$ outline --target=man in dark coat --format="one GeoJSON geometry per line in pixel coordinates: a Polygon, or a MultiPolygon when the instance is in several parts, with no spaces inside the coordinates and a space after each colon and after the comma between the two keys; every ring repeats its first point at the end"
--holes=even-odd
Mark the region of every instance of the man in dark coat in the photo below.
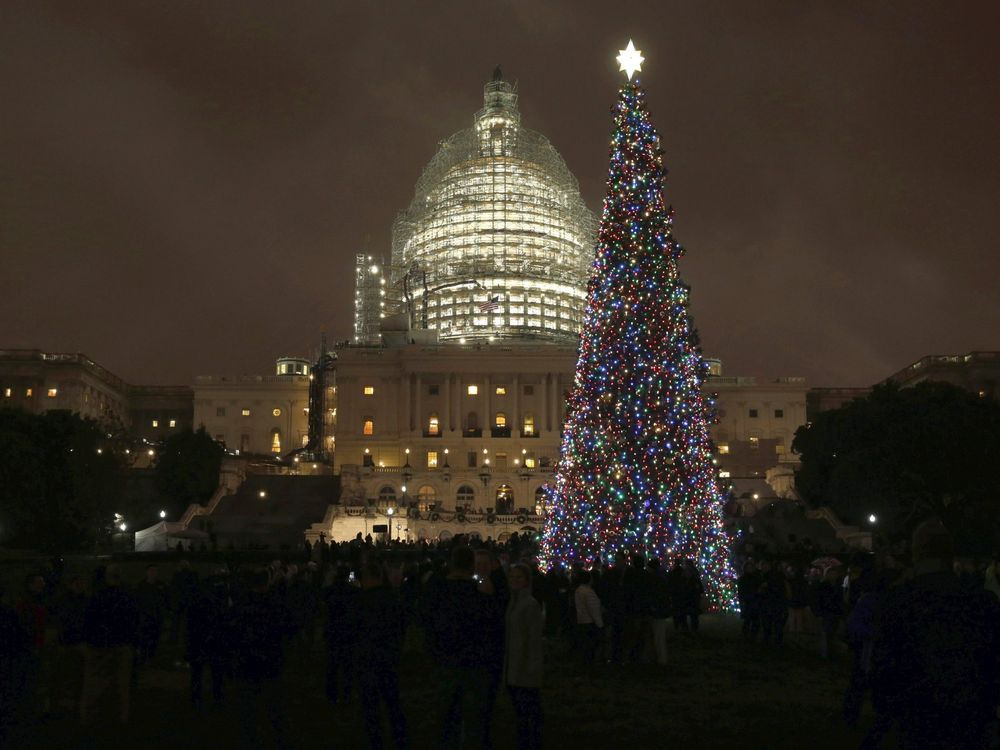
{"type": "Polygon", "coordinates": [[[483,634],[494,632],[504,613],[492,593],[491,582],[474,580],[475,556],[470,547],[458,546],[453,551],[447,578],[432,580],[428,587],[424,611],[427,617],[428,639],[432,654],[441,668],[440,684],[444,693],[445,708],[439,746],[443,748],[459,747],[463,732],[471,747],[484,747],[487,740],[489,689],[494,655],[483,634]]]}
{"type": "Polygon", "coordinates": [[[190,667],[190,693],[192,704],[197,710],[202,708],[203,679],[205,668],[210,672],[212,697],[215,705],[221,704],[224,697],[224,682],[230,670],[233,628],[229,587],[225,575],[220,573],[208,578],[197,595],[187,607],[186,644],[185,655],[190,667]]]}
{"type": "Polygon", "coordinates": [[[84,637],[86,643],[83,690],[80,703],[81,722],[88,726],[94,719],[102,696],[114,684],[117,700],[117,718],[122,724],[128,721],[130,711],[131,681],[135,647],[138,640],[139,612],[134,596],[123,588],[118,565],[108,565],[104,575],[104,586],[92,596],[84,617],[84,637]]]}
{"type": "Polygon", "coordinates": [[[169,602],[167,587],[159,578],[157,565],[149,565],[146,569],[146,578],[136,586],[135,596],[139,612],[139,623],[137,657],[138,664],[143,665],[152,660],[156,655],[169,602]]]}
{"type": "Polygon", "coordinates": [[[270,577],[266,569],[251,573],[250,589],[238,596],[233,609],[233,637],[234,655],[233,676],[239,699],[240,724],[242,735],[241,747],[260,747],[256,721],[261,710],[267,714],[278,747],[286,747],[288,742],[288,723],[281,680],[285,665],[285,649],[292,632],[291,618],[283,599],[270,589],[270,577]]]}
{"type": "Polygon", "coordinates": [[[913,580],[890,591],[876,620],[870,680],[876,712],[898,722],[899,746],[911,750],[972,750],[989,746],[987,737],[1000,699],[1000,605],[989,592],[965,590],[953,570],[951,536],[938,522],[924,522],[913,534],[913,580]]]}
{"type": "Polygon", "coordinates": [[[384,573],[379,563],[367,562],[362,566],[361,577],[362,589],[357,598],[358,652],[364,660],[363,668],[358,671],[362,708],[369,747],[374,749],[383,747],[379,706],[384,702],[396,748],[404,748],[407,744],[407,729],[400,696],[399,671],[402,643],[402,614],[396,594],[386,584],[384,573]]]}
{"type": "Polygon", "coordinates": [[[357,596],[360,590],[348,580],[352,572],[345,564],[335,570],[333,583],[325,590],[326,617],[324,627],[324,635],[328,650],[326,681],[326,696],[333,703],[348,702],[356,682],[357,642],[359,629],[357,619],[357,596]]]}

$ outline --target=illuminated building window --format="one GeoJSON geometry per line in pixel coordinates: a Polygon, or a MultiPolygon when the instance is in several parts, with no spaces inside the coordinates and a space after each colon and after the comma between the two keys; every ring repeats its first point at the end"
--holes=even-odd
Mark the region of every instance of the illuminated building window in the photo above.
{"type": "Polygon", "coordinates": [[[176,420],[169,420],[169,427],[171,428],[175,428],[176,426],[176,420]]]}
{"type": "Polygon", "coordinates": [[[470,485],[461,485],[456,492],[456,507],[460,508],[474,503],[475,499],[475,491],[470,485]]]}
{"type": "Polygon", "coordinates": [[[363,420],[363,435],[370,436],[374,434],[374,422],[373,418],[369,417],[365,417],[363,420]]]}
{"type": "Polygon", "coordinates": [[[506,388],[503,386],[497,386],[495,390],[495,394],[498,395],[506,395],[506,388]]]}
{"type": "Polygon", "coordinates": [[[57,392],[58,392],[56,388],[49,388],[47,391],[47,397],[50,398],[54,398],[57,396],[57,392]]]}
{"type": "Polygon", "coordinates": [[[535,423],[533,415],[528,414],[524,417],[522,433],[525,436],[533,436],[535,433],[535,423]]]}
{"type": "Polygon", "coordinates": [[[428,451],[426,456],[427,464],[427,468],[438,468],[438,451],[428,451]]]}
{"type": "Polygon", "coordinates": [[[440,433],[439,419],[437,413],[432,413],[429,418],[428,425],[428,435],[435,436],[439,435],[440,433]]]}
{"type": "Polygon", "coordinates": [[[498,428],[505,428],[507,425],[507,416],[503,413],[497,413],[495,417],[495,426],[498,428]]]}
{"type": "Polygon", "coordinates": [[[755,436],[749,438],[750,447],[753,449],[759,449],[760,438],[755,436]]]}
{"type": "Polygon", "coordinates": [[[467,388],[467,394],[471,396],[478,395],[478,385],[469,385],[467,388]]]}
{"type": "Polygon", "coordinates": [[[722,443],[718,445],[718,453],[721,455],[729,454],[730,451],[728,443],[722,443]]]}
{"type": "Polygon", "coordinates": [[[730,478],[731,475],[730,472],[726,470],[723,470],[719,472],[719,477],[722,478],[730,478]]]}
{"type": "Polygon", "coordinates": [[[783,409],[775,409],[774,412],[774,417],[777,418],[783,418],[784,414],[783,409]]]}
{"type": "Polygon", "coordinates": [[[429,511],[436,502],[436,491],[431,485],[423,485],[418,490],[417,497],[418,505],[418,509],[423,512],[429,511]]]}
{"type": "Polygon", "coordinates": [[[4,396],[8,398],[12,397],[12,389],[8,387],[9,388],[5,388],[4,392],[4,396]]]}
{"type": "Polygon", "coordinates": [[[31,388],[26,388],[25,395],[25,396],[29,398],[32,397],[33,393],[33,389],[31,388]]]}
{"type": "Polygon", "coordinates": [[[366,396],[370,396],[374,395],[374,386],[366,385],[363,390],[363,394],[366,396]]]}
{"type": "Polygon", "coordinates": [[[281,409],[276,407],[272,411],[273,416],[276,417],[280,417],[282,412],[281,409]]]}
{"type": "Polygon", "coordinates": [[[281,443],[280,432],[276,429],[272,431],[271,442],[271,452],[276,454],[281,452],[281,443]]]}
{"type": "Polygon", "coordinates": [[[758,409],[749,409],[749,417],[752,418],[757,418],[758,416],[758,409]]]}
{"type": "Polygon", "coordinates": [[[153,428],[157,428],[159,426],[159,422],[157,419],[153,419],[152,422],[152,426],[153,428]]]}
{"type": "Polygon", "coordinates": [[[241,414],[242,412],[242,416],[247,417],[251,416],[251,412],[249,408],[243,408],[241,414]]]}

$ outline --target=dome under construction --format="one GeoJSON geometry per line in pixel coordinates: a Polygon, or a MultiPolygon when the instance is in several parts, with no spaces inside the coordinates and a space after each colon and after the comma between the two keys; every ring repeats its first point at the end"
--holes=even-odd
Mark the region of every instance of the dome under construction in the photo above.
{"type": "Polygon", "coordinates": [[[375,343],[375,313],[383,319],[394,312],[404,313],[410,329],[433,329],[441,341],[467,342],[503,339],[549,340],[567,343],[576,340],[580,328],[597,221],[581,199],[579,185],[556,150],[544,136],[521,125],[516,85],[503,79],[499,67],[484,89],[484,106],[475,116],[473,126],[445,140],[417,183],[413,202],[394,222],[391,267],[383,268],[359,256],[356,338],[360,343],[375,343]]]}

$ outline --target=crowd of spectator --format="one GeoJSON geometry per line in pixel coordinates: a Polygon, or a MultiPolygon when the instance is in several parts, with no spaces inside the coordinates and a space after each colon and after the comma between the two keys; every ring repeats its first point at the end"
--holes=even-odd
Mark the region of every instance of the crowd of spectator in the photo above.
{"type": "MultiPolygon", "coordinates": [[[[590,569],[538,571],[531,542],[515,537],[506,545],[459,538],[442,545],[381,545],[360,537],[347,544],[316,546],[304,561],[217,567],[200,575],[183,559],[166,581],[156,564],[148,565],[140,582],[126,587],[118,564],[98,565],[90,580],[64,574],[60,565],[27,577],[21,592],[0,609],[0,741],[12,727],[26,727],[67,705],[85,729],[98,721],[129,722],[131,698],[142,672],[168,652],[188,671],[190,707],[200,713],[228,703],[239,717],[240,747],[262,747],[264,731],[279,748],[287,745],[289,724],[283,678],[295,654],[300,665],[325,652],[325,691],[330,704],[350,706],[362,718],[370,748],[410,746],[409,722],[401,697],[400,667],[405,641],[418,640],[431,658],[441,698],[436,722],[440,747],[493,747],[493,710],[503,695],[513,709],[518,748],[542,747],[543,646],[547,638],[568,645],[567,656],[587,675],[607,664],[668,664],[668,630],[695,639],[706,600],[700,574],[693,561],[648,559],[638,552],[590,569]]],[[[912,566],[905,570],[892,561],[860,556],[845,569],[807,570],[766,560],[746,562],[737,583],[744,637],[778,650],[788,632],[801,632],[815,622],[820,657],[829,658],[845,643],[854,667],[842,706],[845,720],[856,724],[869,691],[877,718],[865,745],[876,748],[894,723],[909,747],[979,747],[1000,698],[998,573],[995,562],[984,571],[953,565],[948,538],[941,527],[929,526],[914,538],[912,566]]]]}

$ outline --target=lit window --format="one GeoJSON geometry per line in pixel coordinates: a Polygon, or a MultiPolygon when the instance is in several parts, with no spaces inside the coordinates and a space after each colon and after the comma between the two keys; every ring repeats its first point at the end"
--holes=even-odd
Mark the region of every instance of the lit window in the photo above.
{"type": "Polygon", "coordinates": [[[777,418],[783,418],[784,414],[783,409],[775,409],[774,412],[774,417],[777,418]]]}
{"type": "Polygon", "coordinates": [[[436,491],[431,485],[423,485],[418,490],[417,497],[420,510],[424,511],[429,510],[431,505],[436,501],[436,491]]]}
{"type": "Polygon", "coordinates": [[[57,392],[58,392],[56,388],[49,388],[47,391],[47,397],[50,398],[54,398],[57,396],[57,392]]]}
{"type": "Polygon", "coordinates": [[[426,459],[427,461],[427,468],[437,468],[438,464],[438,451],[428,451],[426,459]]]}
{"type": "Polygon", "coordinates": [[[436,413],[431,414],[428,422],[428,435],[435,436],[440,435],[439,419],[436,413]]]}
{"type": "Polygon", "coordinates": [[[176,426],[176,420],[172,420],[169,420],[169,427],[171,428],[175,428],[176,426]]]}
{"type": "Polygon", "coordinates": [[[535,423],[533,415],[529,414],[524,416],[524,420],[522,433],[526,436],[533,436],[535,433],[535,423]]]}
{"type": "Polygon", "coordinates": [[[370,385],[366,385],[363,389],[363,394],[366,396],[370,396],[374,395],[374,387],[370,385]]]}
{"type": "Polygon", "coordinates": [[[749,412],[749,417],[752,418],[757,418],[758,416],[758,410],[756,409],[750,409],[749,412]]]}
{"type": "Polygon", "coordinates": [[[370,436],[374,434],[374,420],[370,417],[366,417],[363,421],[363,435],[370,436]]]}
{"type": "Polygon", "coordinates": [[[33,393],[33,389],[31,388],[26,388],[25,395],[27,397],[32,397],[33,393]]]}
{"type": "Polygon", "coordinates": [[[153,419],[152,422],[152,426],[153,428],[157,428],[159,426],[159,422],[157,419],[153,419]]]}
{"type": "Polygon", "coordinates": [[[495,390],[495,394],[498,395],[506,395],[506,388],[503,386],[497,386],[495,390]]]}
{"type": "Polygon", "coordinates": [[[524,466],[527,468],[532,469],[536,467],[536,460],[533,454],[526,454],[524,460],[524,466]]]}
{"type": "Polygon", "coordinates": [[[280,432],[277,430],[272,431],[271,452],[276,454],[281,452],[281,445],[280,432]]]}
{"type": "Polygon", "coordinates": [[[280,417],[282,412],[281,409],[276,407],[272,411],[273,416],[276,417],[280,417]]]}
{"type": "Polygon", "coordinates": [[[759,447],[760,437],[750,437],[749,440],[751,449],[758,449],[759,447]]]}
{"type": "Polygon", "coordinates": [[[478,385],[469,385],[467,388],[467,394],[471,396],[474,395],[478,395],[478,385]]]}
{"type": "Polygon", "coordinates": [[[723,470],[719,472],[719,477],[722,478],[730,478],[731,475],[730,472],[726,470],[723,470]]]}
{"type": "Polygon", "coordinates": [[[718,445],[718,452],[722,455],[729,454],[730,450],[729,449],[729,444],[723,443],[718,445]]]}
{"type": "Polygon", "coordinates": [[[507,425],[507,419],[505,413],[497,413],[495,417],[495,426],[498,428],[505,428],[507,425]]]}
{"type": "Polygon", "coordinates": [[[779,443],[775,445],[775,450],[776,454],[781,455],[785,453],[785,446],[781,443],[779,441],[779,443]]]}
{"type": "Polygon", "coordinates": [[[246,417],[250,417],[251,412],[249,408],[243,408],[242,411],[242,416],[246,417]]]}
{"type": "Polygon", "coordinates": [[[10,388],[5,388],[5,389],[4,393],[5,397],[10,398],[12,395],[12,389],[10,388]]]}

